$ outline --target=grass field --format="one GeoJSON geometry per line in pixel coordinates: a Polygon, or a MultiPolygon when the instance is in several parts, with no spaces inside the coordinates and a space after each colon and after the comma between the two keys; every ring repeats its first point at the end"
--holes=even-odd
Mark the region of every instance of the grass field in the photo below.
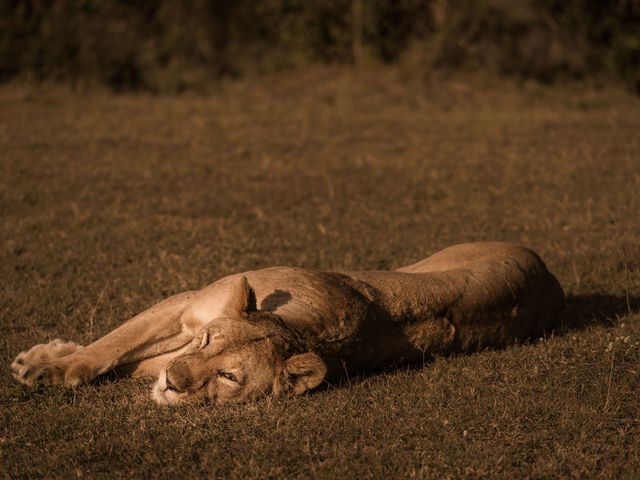
{"type": "Polygon", "coordinates": [[[0,87],[0,415],[0,478],[145,477],[334,478],[639,478],[640,462],[640,100],[613,89],[525,86],[469,79],[421,83],[393,72],[322,69],[224,85],[207,97],[114,96],[99,92],[71,93],[60,88],[11,86],[0,87]],[[202,286],[224,274],[278,264],[343,269],[383,269],[399,267],[453,243],[492,239],[513,241],[536,249],[569,294],[562,328],[547,338],[526,345],[430,361],[422,368],[384,372],[301,397],[219,408],[208,406],[161,408],[150,401],[150,382],[108,380],[72,391],[54,387],[28,391],[12,379],[7,367],[19,350],[58,337],[86,343],[111,330],[123,320],[167,295],[202,286]]]}

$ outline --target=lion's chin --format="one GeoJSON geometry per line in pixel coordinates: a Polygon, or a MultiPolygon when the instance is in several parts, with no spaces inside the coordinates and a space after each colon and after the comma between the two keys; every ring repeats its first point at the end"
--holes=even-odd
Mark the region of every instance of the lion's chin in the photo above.
{"type": "Polygon", "coordinates": [[[154,401],[158,404],[163,405],[168,405],[175,404],[179,402],[179,395],[177,392],[167,389],[166,382],[166,372],[163,371],[153,387],[152,393],[152,397],[154,401]]]}
{"type": "Polygon", "coordinates": [[[167,392],[163,390],[157,382],[154,386],[152,392],[152,397],[154,401],[158,404],[163,405],[167,405],[173,403],[166,394],[167,392]]]}

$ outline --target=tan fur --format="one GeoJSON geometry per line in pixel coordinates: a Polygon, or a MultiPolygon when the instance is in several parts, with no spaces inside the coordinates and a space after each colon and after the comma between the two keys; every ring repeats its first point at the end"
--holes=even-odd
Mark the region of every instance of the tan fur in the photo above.
{"type": "Polygon", "coordinates": [[[121,374],[158,376],[152,396],[159,403],[170,404],[209,400],[215,402],[245,401],[264,395],[295,395],[316,387],[323,381],[351,371],[369,370],[400,362],[422,362],[431,355],[452,352],[465,352],[517,343],[539,335],[555,325],[565,299],[561,287],[536,254],[524,248],[504,243],[476,243],[453,246],[394,272],[353,272],[337,273],[285,267],[274,267],[225,277],[196,292],[187,292],[170,298],[145,311],[87,347],[55,340],[20,353],[10,367],[15,378],[25,384],[61,384],[75,388],[114,368],[121,374]]]}

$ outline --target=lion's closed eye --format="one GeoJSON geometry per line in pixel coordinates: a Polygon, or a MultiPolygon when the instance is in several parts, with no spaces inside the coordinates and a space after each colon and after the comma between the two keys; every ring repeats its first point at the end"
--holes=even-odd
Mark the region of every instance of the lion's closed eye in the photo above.
{"type": "Polygon", "coordinates": [[[234,373],[221,371],[219,373],[218,371],[218,376],[233,382],[235,383],[239,383],[239,381],[237,377],[234,373]]]}

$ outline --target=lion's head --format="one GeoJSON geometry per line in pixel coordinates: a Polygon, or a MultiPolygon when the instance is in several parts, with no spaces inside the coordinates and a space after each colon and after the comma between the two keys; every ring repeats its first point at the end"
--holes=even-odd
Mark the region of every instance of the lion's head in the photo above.
{"type": "Polygon", "coordinates": [[[172,404],[208,401],[216,403],[247,401],[263,395],[299,394],[320,384],[326,373],[326,365],[317,354],[305,351],[295,333],[288,329],[277,315],[252,308],[252,292],[245,276],[239,276],[230,286],[230,294],[222,313],[204,327],[185,351],[171,361],[161,373],[153,389],[153,397],[159,404],[172,404]]]}

